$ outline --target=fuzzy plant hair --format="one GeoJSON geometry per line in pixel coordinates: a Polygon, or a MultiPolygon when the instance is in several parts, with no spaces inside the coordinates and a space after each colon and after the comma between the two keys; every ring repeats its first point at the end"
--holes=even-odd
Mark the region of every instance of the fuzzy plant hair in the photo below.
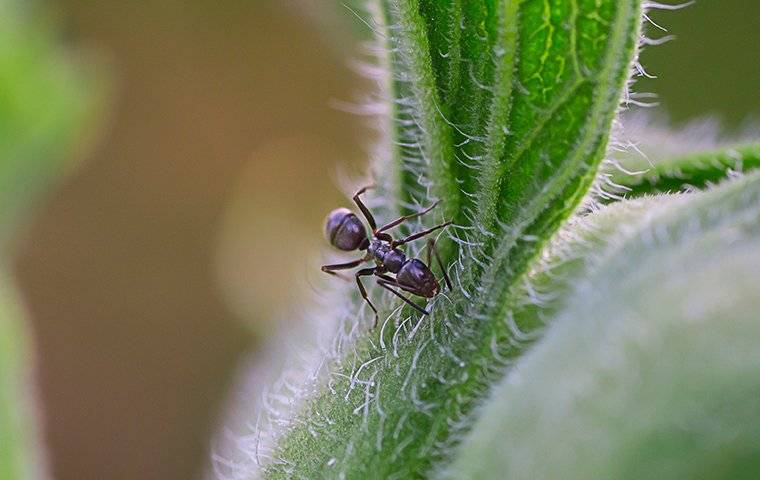
{"type": "MultiPolygon", "coordinates": [[[[638,0],[376,0],[360,17],[376,36],[377,61],[368,69],[381,87],[377,105],[367,110],[385,112],[380,120],[385,136],[371,165],[374,188],[366,202],[381,221],[420,210],[437,201],[441,204],[432,213],[400,227],[401,233],[411,233],[447,220],[454,223],[436,239],[454,287],[428,302],[429,316],[422,316],[382,289],[369,289],[381,317],[373,330],[374,316],[351,285],[326,281],[321,306],[310,310],[311,322],[328,333],[313,351],[300,346],[290,351],[287,371],[271,384],[251,415],[252,432],[233,441],[247,459],[222,451],[215,458],[216,476],[233,479],[270,478],[379,478],[386,479],[427,478],[469,468],[468,458],[459,455],[496,384],[519,365],[523,352],[543,336],[574,290],[573,279],[602,263],[587,256],[613,228],[587,218],[602,215],[621,221],[647,216],[648,205],[685,202],[680,196],[643,198],[619,208],[624,214],[605,214],[605,204],[641,194],[684,190],[691,181],[703,187],[726,176],[728,162],[704,161],[702,170],[718,173],[687,178],[672,168],[637,180],[620,180],[634,169],[615,153],[635,145],[623,137],[618,116],[627,106],[640,104],[642,96],[631,93],[633,78],[647,73],[637,60],[640,45],[661,43],[642,34],[649,9],[676,7],[638,0]]],[[[758,147],[750,145],[740,152],[751,165],[758,163],[758,147]]],[[[421,254],[412,246],[409,255],[421,254]]]]}

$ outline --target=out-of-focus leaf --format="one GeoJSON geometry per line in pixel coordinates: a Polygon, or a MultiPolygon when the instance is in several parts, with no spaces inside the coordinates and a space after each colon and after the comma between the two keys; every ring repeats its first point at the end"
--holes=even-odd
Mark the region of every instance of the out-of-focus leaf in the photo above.
{"type": "Polygon", "coordinates": [[[46,477],[45,456],[35,419],[38,410],[33,393],[32,345],[22,309],[9,273],[10,256],[9,241],[23,224],[48,187],[71,166],[75,147],[80,144],[85,128],[103,97],[104,90],[93,72],[83,70],[76,57],[60,48],[53,25],[42,22],[35,2],[0,0],[0,479],[36,479],[46,477]]]}
{"type": "Polygon", "coordinates": [[[24,315],[12,284],[5,275],[0,275],[0,479],[35,479],[42,478],[46,470],[44,450],[41,445],[36,419],[38,406],[33,394],[32,381],[32,355],[30,351],[30,340],[23,320],[24,315]]]}
{"type": "Polygon", "coordinates": [[[577,239],[570,249],[593,259],[592,266],[578,273],[567,301],[543,339],[519,361],[503,383],[494,390],[472,432],[461,445],[454,466],[445,473],[444,478],[492,479],[687,478],[755,479],[760,463],[760,350],[756,341],[760,336],[758,288],[760,284],[760,174],[754,174],[708,192],[684,196],[660,206],[626,214],[627,204],[617,204],[614,216],[601,216],[603,223],[617,217],[622,220],[603,247],[577,239]]]}
{"type": "Polygon", "coordinates": [[[103,98],[102,79],[90,70],[85,71],[86,64],[72,53],[61,50],[51,24],[40,21],[34,2],[18,2],[14,0],[0,0],[0,245],[4,246],[23,218],[38,201],[42,192],[68,168],[72,166],[77,157],[73,155],[75,147],[81,145],[85,126],[93,117],[94,109],[103,98]]]}

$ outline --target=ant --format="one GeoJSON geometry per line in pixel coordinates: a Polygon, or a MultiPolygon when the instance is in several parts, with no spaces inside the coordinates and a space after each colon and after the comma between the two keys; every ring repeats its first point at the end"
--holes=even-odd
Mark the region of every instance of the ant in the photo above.
{"type": "Polygon", "coordinates": [[[375,267],[359,269],[355,274],[358,288],[363,298],[376,314],[373,329],[377,324],[379,313],[369,298],[360,277],[374,275],[379,285],[388,290],[419,312],[426,316],[429,312],[402,294],[399,290],[425,298],[433,298],[439,293],[440,285],[429,267],[431,260],[431,254],[435,256],[448,289],[452,290],[451,283],[441,259],[435,247],[435,240],[429,239],[427,245],[427,262],[416,259],[410,259],[398,248],[453,223],[449,221],[395,241],[392,236],[385,232],[409,220],[422,216],[435,208],[438,202],[418,213],[402,216],[378,229],[373,216],[360,198],[371,186],[361,188],[354,194],[353,200],[364,216],[372,231],[372,237],[368,236],[365,226],[351,210],[344,208],[335,209],[327,216],[325,233],[332,246],[344,251],[367,251],[363,258],[345,263],[321,266],[322,271],[329,274],[339,276],[336,271],[354,268],[364,263],[374,260],[375,267]]]}

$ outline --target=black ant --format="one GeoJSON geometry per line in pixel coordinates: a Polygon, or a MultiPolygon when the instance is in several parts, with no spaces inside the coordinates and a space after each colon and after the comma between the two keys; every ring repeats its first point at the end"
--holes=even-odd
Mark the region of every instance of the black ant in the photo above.
{"type": "Polygon", "coordinates": [[[375,267],[358,270],[355,276],[360,293],[375,313],[375,326],[377,322],[378,312],[366,293],[360,277],[373,275],[378,277],[377,283],[426,316],[429,312],[399,292],[396,288],[424,298],[434,298],[439,292],[441,286],[430,269],[431,254],[435,256],[448,289],[452,289],[450,280],[432,239],[428,240],[426,264],[418,259],[410,259],[398,248],[453,223],[449,221],[395,241],[386,231],[429,212],[436,206],[438,202],[420,212],[403,216],[379,228],[373,216],[360,198],[370,187],[363,187],[353,196],[353,200],[363,214],[372,231],[372,237],[368,236],[365,227],[356,215],[348,209],[340,208],[333,210],[326,219],[326,236],[333,246],[344,251],[358,250],[367,252],[363,258],[345,263],[321,266],[322,271],[334,275],[339,275],[334,271],[350,269],[374,259],[375,267]],[[395,278],[388,274],[395,274],[395,278]]]}

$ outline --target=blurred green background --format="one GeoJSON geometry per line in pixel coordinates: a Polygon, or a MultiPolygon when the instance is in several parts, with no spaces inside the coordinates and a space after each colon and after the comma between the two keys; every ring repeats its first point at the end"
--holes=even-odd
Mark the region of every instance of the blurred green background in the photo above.
{"type": "MultiPolygon", "coordinates": [[[[210,442],[239,361],[265,342],[272,325],[294,311],[316,281],[323,216],[334,204],[345,203],[339,187],[344,180],[361,176],[374,132],[363,119],[335,108],[335,104],[361,103],[375,86],[350,69],[352,60],[365,59],[358,42],[369,38],[367,29],[346,9],[334,2],[240,0],[179,2],[47,0],[63,30],[62,44],[92,52],[111,72],[111,99],[82,166],[59,186],[17,242],[15,272],[32,318],[45,434],[53,474],[56,479],[199,479],[208,463],[210,442]]],[[[667,44],[646,49],[640,60],[659,79],[638,81],[635,90],[659,93],[660,109],[677,125],[706,114],[719,118],[729,133],[739,129],[760,115],[760,28],[760,5],[746,0],[705,0],[678,12],[652,12],[652,18],[679,38],[667,44]]],[[[648,25],[649,37],[667,35],[648,25]]]]}

